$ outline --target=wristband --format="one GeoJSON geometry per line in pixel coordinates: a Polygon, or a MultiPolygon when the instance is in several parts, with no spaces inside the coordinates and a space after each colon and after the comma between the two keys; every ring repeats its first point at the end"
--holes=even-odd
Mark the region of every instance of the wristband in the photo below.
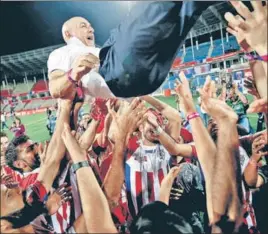
{"type": "Polygon", "coordinates": [[[244,57],[248,60],[251,61],[257,60],[259,61],[263,61],[267,62],[268,60],[268,55],[261,56],[256,53],[246,53],[244,57]]]}
{"type": "Polygon", "coordinates": [[[72,69],[70,69],[67,74],[68,78],[69,81],[77,86],[78,84],[78,82],[74,80],[71,76],[72,69]]]}
{"type": "Polygon", "coordinates": [[[259,57],[263,60],[261,61],[268,62],[268,55],[264,55],[262,56],[259,57]]]}
{"type": "Polygon", "coordinates": [[[190,121],[190,120],[195,118],[200,117],[199,113],[195,112],[191,114],[190,113],[187,117],[187,120],[190,121]]]}
{"type": "Polygon", "coordinates": [[[160,135],[163,131],[163,129],[159,126],[158,126],[155,131],[156,136],[157,135],[160,135]]]}
{"type": "Polygon", "coordinates": [[[75,174],[77,170],[83,167],[90,167],[89,163],[86,159],[85,161],[83,161],[76,163],[72,165],[73,171],[75,174]]]}

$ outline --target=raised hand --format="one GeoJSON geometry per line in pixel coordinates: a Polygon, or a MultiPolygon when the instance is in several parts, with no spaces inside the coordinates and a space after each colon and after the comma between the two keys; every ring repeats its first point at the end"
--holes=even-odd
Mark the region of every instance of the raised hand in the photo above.
{"type": "Polygon", "coordinates": [[[258,162],[261,158],[262,157],[268,155],[268,151],[262,151],[262,150],[265,146],[267,143],[267,139],[265,142],[265,137],[262,135],[259,136],[253,141],[252,146],[252,158],[258,162]]]}
{"type": "Polygon", "coordinates": [[[240,24],[244,23],[244,19],[241,16],[237,15],[235,16],[229,12],[228,11],[225,15],[225,19],[229,22],[228,23],[227,31],[234,36],[235,36],[238,43],[244,51],[249,52],[253,51],[252,50],[252,49],[247,42],[243,33],[242,33],[236,29],[240,24]]]}
{"type": "Polygon", "coordinates": [[[247,113],[267,113],[268,111],[268,104],[267,97],[264,97],[264,98],[253,101],[250,105],[247,111],[247,113]]]}
{"type": "Polygon", "coordinates": [[[38,153],[40,157],[41,164],[43,164],[46,158],[47,148],[48,150],[49,141],[45,141],[45,143],[44,147],[42,143],[41,142],[38,146],[38,153]]]}
{"type": "Polygon", "coordinates": [[[189,85],[189,83],[184,73],[185,72],[180,72],[179,76],[180,80],[176,80],[176,84],[175,91],[179,96],[181,101],[182,101],[184,111],[186,115],[195,112],[196,109],[194,103],[189,85]]]}
{"type": "Polygon", "coordinates": [[[251,78],[246,78],[244,81],[244,87],[249,91],[247,92],[254,96],[258,99],[260,98],[260,96],[257,90],[257,89],[256,85],[255,80],[254,80],[251,78]]]}
{"type": "MultiPolygon", "coordinates": [[[[242,37],[240,38],[245,38],[246,41],[252,49],[256,50],[261,56],[267,54],[267,6],[262,6],[262,1],[250,1],[255,11],[250,12],[248,8],[240,1],[230,1],[233,6],[240,15],[246,20],[242,21],[241,19],[239,24],[234,26],[234,30],[242,37]]],[[[229,11],[227,17],[229,23],[230,18],[234,16],[229,11]]]]}
{"type": "MultiPolygon", "coordinates": [[[[172,167],[169,172],[164,178],[161,183],[160,192],[160,196],[159,200],[163,202],[168,205],[169,205],[169,201],[171,193],[171,189],[174,181],[177,176],[178,175],[180,171],[180,167],[172,167]]],[[[172,197],[179,197],[176,195],[177,191],[176,190],[174,194],[174,190],[172,190],[172,197]]]]}
{"type": "Polygon", "coordinates": [[[99,58],[94,55],[90,53],[86,55],[82,55],[77,58],[72,65],[72,69],[71,76],[73,80],[78,81],[85,75],[89,72],[94,68],[97,68],[99,64],[99,58]]]}
{"type": "Polygon", "coordinates": [[[204,85],[202,89],[198,89],[202,99],[202,108],[213,118],[217,121],[217,120],[225,118],[231,119],[235,121],[239,120],[237,114],[233,111],[231,107],[230,107],[224,102],[220,100],[213,98],[212,99],[213,94],[212,89],[213,85],[211,85],[211,80],[209,76],[208,76],[204,85]]]}
{"type": "Polygon", "coordinates": [[[55,214],[62,205],[63,204],[66,202],[72,200],[71,187],[67,187],[67,183],[63,183],[63,184],[59,186],[59,188],[51,195],[49,197],[46,204],[48,210],[50,215],[51,215],[55,214]]]}
{"type": "Polygon", "coordinates": [[[70,127],[68,124],[64,124],[64,129],[61,136],[64,143],[66,147],[73,162],[74,163],[80,162],[85,160],[87,159],[87,155],[86,151],[81,148],[78,143],[71,131],[70,127]]]}
{"type": "Polygon", "coordinates": [[[126,102],[122,103],[120,110],[116,113],[113,109],[109,107],[108,110],[111,115],[116,126],[114,129],[114,137],[123,138],[128,142],[128,140],[132,134],[138,127],[146,118],[145,114],[147,110],[143,103],[139,98],[135,98],[131,103],[131,104],[126,103],[126,102]]]}
{"type": "Polygon", "coordinates": [[[19,187],[19,183],[16,181],[14,179],[12,175],[1,174],[1,183],[5,184],[6,187],[10,189],[18,188],[19,187]]]}

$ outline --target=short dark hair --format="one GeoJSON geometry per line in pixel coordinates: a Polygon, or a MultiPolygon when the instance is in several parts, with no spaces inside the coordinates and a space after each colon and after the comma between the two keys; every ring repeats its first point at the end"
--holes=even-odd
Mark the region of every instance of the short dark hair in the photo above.
{"type": "Polygon", "coordinates": [[[22,144],[28,141],[29,139],[29,137],[25,135],[21,135],[23,136],[16,137],[10,142],[7,148],[5,156],[6,162],[7,165],[14,170],[18,171],[22,171],[18,168],[16,166],[15,168],[13,164],[18,158],[18,156],[17,147],[22,144]]]}
{"type": "Polygon", "coordinates": [[[15,120],[18,120],[21,124],[21,119],[19,117],[15,117],[15,120]]]}
{"type": "Polygon", "coordinates": [[[4,132],[0,132],[0,138],[4,137],[8,137],[6,133],[4,132]]]}

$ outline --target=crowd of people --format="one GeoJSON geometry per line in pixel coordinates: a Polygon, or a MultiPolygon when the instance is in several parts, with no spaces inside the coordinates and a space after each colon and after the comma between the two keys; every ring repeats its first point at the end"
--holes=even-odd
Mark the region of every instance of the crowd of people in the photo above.
{"type": "MultiPolygon", "coordinates": [[[[21,127],[11,142],[5,133],[1,131],[1,233],[234,233],[260,233],[259,221],[266,225],[264,214],[267,198],[258,197],[262,204],[259,211],[254,209],[254,192],[261,193],[268,182],[267,111],[267,34],[267,8],[258,0],[251,4],[254,9],[251,13],[242,2],[232,2],[239,15],[234,16],[230,11],[224,15],[228,23],[228,31],[234,35],[243,49],[247,52],[255,50],[260,55],[259,59],[249,61],[253,76],[244,85],[255,98],[251,104],[237,88],[235,84],[229,88],[224,84],[220,87],[208,76],[204,85],[198,90],[199,94],[198,104],[195,103],[188,81],[183,71],[179,73],[175,88],[177,109],[149,95],[137,97],[131,100],[113,97],[92,98],[89,113],[78,113],[84,101],[79,80],[86,74],[100,61],[95,57],[79,59],[66,78],[54,56],[50,57],[49,66],[51,90],[52,95],[58,98],[57,116],[47,109],[47,127],[51,135],[50,142],[39,143],[24,134],[20,119],[16,120],[16,128],[21,127]],[[254,132],[249,123],[247,113],[261,113],[265,118],[265,127],[259,127],[258,132],[254,132]]],[[[68,21],[62,29],[67,41],[72,22],[68,21]]],[[[94,36],[90,34],[85,43],[89,43],[94,36]]],[[[82,22],[81,28],[87,27],[88,23],[82,22]]],[[[80,22],[81,18],[75,18],[75,23],[80,22]]],[[[107,92],[107,84],[101,92],[107,92]]],[[[58,58],[62,50],[56,52],[58,58]]],[[[94,31],[89,24],[89,30],[94,31]]]]}

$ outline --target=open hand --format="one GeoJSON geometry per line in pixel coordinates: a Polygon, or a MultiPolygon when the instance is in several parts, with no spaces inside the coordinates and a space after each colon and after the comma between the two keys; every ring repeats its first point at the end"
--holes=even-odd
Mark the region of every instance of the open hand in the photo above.
{"type": "Polygon", "coordinates": [[[182,103],[183,108],[186,115],[195,112],[196,109],[194,103],[191,92],[190,88],[189,83],[184,73],[185,72],[180,72],[179,76],[181,81],[177,80],[176,79],[176,84],[175,91],[179,96],[182,103]]]}
{"type": "Polygon", "coordinates": [[[231,107],[230,107],[223,101],[213,98],[212,97],[213,94],[212,89],[211,80],[209,76],[208,76],[204,85],[203,88],[198,90],[201,96],[202,100],[202,106],[201,106],[210,116],[216,120],[222,119],[226,119],[233,120],[237,123],[238,118],[237,114],[233,111],[231,107]]]}
{"type": "Polygon", "coordinates": [[[55,214],[62,205],[63,204],[66,202],[72,200],[71,187],[67,187],[67,183],[63,183],[52,195],[50,195],[47,201],[46,205],[50,215],[51,215],[55,214]]]}
{"type": "MultiPolygon", "coordinates": [[[[180,171],[180,167],[172,167],[169,172],[164,178],[161,183],[160,192],[160,196],[159,200],[165,203],[165,204],[169,205],[169,201],[171,193],[171,189],[174,181],[177,176],[178,175],[180,171]]],[[[175,197],[177,197],[176,194],[175,197]]],[[[172,196],[174,196],[173,194],[172,196]]]]}
{"type": "Polygon", "coordinates": [[[252,157],[257,161],[258,161],[262,158],[261,157],[268,155],[268,151],[263,152],[262,150],[265,146],[267,144],[267,140],[266,142],[265,139],[263,135],[261,135],[255,139],[252,144],[252,157]]]}
{"type": "Polygon", "coordinates": [[[120,105],[122,105],[117,113],[112,109],[108,107],[108,110],[112,117],[115,125],[114,131],[114,137],[116,137],[122,140],[126,139],[126,143],[128,140],[133,133],[138,127],[146,119],[146,115],[145,114],[147,110],[140,98],[136,98],[130,103],[132,104],[129,104],[125,102],[120,105]]]}
{"type": "Polygon", "coordinates": [[[1,173],[1,183],[5,184],[5,185],[8,189],[12,189],[17,188],[19,187],[19,183],[16,181],[14,179],[12,175],[7,175],[3,173],[2,175],[1,173]]]}
{"type": "Polygon", "coordinates": [[[267,113],[268,111],[268,104],[267,97],[264,97],[264,98],[253,101],[250,105],[247,111],[247,113],[267,113]]]}
{"type": "Polygon", "coordinates": [[[76,81],[82,80],[80,79],[94,68],[97,68],[99,64],[99,58],[94,55],[90,53],[86,55],[82,55],[77,58],[72,65],[72,68],[71,77],[76,81]]]}
{"type": "MultiPolygon", "coordinates": [[[[251,48],[255,50],[261,55],[267,54],[267,6],[262,6],[262,1],[250,1],[255,11],[251,12],[241,1],[230,1],[233,6],[236,10],[245,20],[240,20],[239,24],[234,26],[234,30],[242,37],[240,38],[245,38],[246,41],[251,48]]],[[[231,17],[235,17],[229,12],[225,15],[229,23],[231,17]]]]}

